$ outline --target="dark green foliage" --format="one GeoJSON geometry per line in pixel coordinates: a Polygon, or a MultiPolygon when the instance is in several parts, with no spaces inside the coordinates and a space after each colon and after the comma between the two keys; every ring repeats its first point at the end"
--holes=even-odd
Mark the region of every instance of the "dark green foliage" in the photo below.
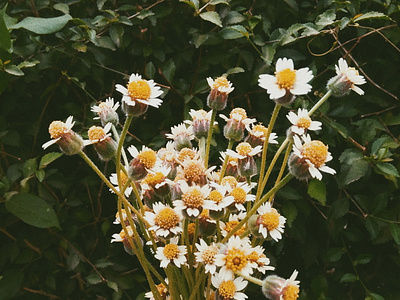
{"type": "MultiPolygon", "coordinates": [[[[164,134],[187,117],[190,109],[204,108],[208,90],[206,78],[227,74],[235,87],[224,114],[228,114],[232,107],[245,107],[249,115],[267,125],[274,104],[257,84],[258,74],[272,72],[276,59],[285,56],[293,59],[297,68],[308,66],[314,71],[313,94],[297,99],[291,108],[312,106],[325,91],[326,81],[335,74],[333,65],[343,56],[367,78],[364,97],[353,93],[341,98],[331,98],[313,117],[324,124],[319,139],[329,145],[334,159],[330,164],[338,173],[334,176],[324,176],[324,182],[291,182],[275,196],[276,207],[289,219],[283,241],[277,245],[264,244],[279,275],[289,277],[294,268],[298,270],[303,299],[399,299],[400,237],[399,157],[400,115],[399,97],[400,51],[399,5],[397,1],[293,1],[194,0],[84,1],[15,0],[0,4],[0,292],[0,299],[142,299],[148,287],[137,260],[125,253],[121,244],[110,244],[111,235],[121,229],[113,224],[117,202],[94,173],[76,156],[59,158],[56,145],[44,152],[40,146],[50,139],[47,128],[52,120],[64,120],[71,114],[76,122],[74,129],[85,137],[87,129],[94,124],[90,106],[110,96],[120,101],[114,87],[116,83],[125,84],[130,73],[140,73],[147,79],[153,79],[165,89],[164,102],[160,109],[150,109],[146,115],[133,121],[129,143],[142,144],[158,149],[165,144],[164,134]]],[[[275,130],[281,138],[289,124],[281,110],[275,130]]],[[[91,147],[85,150],[108,175],[108,164],[98,161],[91,147]]],[[[250,286],[249,299],[262,299],[261,290],[255,286],[250,286]]],[[[227,142],[217,137],[217,151],[226,148],[227,142]]],[[[215,151],[210,159],[216,161],[219,155],[215,151]]]]}

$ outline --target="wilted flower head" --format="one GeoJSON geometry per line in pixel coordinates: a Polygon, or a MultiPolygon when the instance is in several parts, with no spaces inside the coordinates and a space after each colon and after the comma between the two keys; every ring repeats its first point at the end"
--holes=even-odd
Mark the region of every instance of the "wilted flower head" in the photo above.
{"type": "Polygon", "coordinates": [[[319,180],[323,179],[320,171],[325,172],[330,174],[334,174],[337,172],[335,170],[325,165],[325,163],[333,159],[328,149],[328,146],[324,145],[321,141],[315,140],[311,140],[311,138],[308,134],[301,137],[304,142],[303,144],[298,136],[293,137],[294,141],[293,152],[289,158],[288,166],[290,171],[292,175],[301,180],[308,179],[310,176],[319,180]]]}
{"type": "Polygon", "coordinates": [[[270,94],[270,98],[278,103],[285,105],[291,103],[297,95],[304,95],[311,91],[311,85],[307,83],[313,78],[313,74],[307,67],[296,70],[294,68],[294,64],[292,59],[282,58],[277,59],[275,75],[263,74],[259,76],[259,86],[267,90],[267,93],[270,94]]]}
{"type": "Polygon", "coordinates": [[[65,123],[61,121],[53,121],[49,126],[49,132],[51,140],[43,144],[42,147],[44,149],[54,144],[58,144],[60,148],[64,153],[68,155],[72,155],[76,154],[81,151],[84,146],[84,142],[80,135],[74,132],[72,128],[75,122],[73,122],[73,117],[69,116],[65,123]]]}
{"type": "Polygon", "coordinates": [[[158,108],[162,104],[162,100],[158,98],[163,93],[159,86],[156,86],[153,80],[146,80],[142,79],[141,75],[137,74],[132,74],[126,87],[119,84],[116,85],[116,90],[122,93],[122,107],[126,114],[136,116],[143,114],[147,111],[148,106],[152,106],[158,108]]]}
{"type": "Polygon", "coordinates": [[[185,121],[186,124],[189,124],[192,129],[194,135],[198,140],[202,137],[207,137],[210,126],[212,111],[206,112],[207,111],[201,109],[199,110],[195,110],[191,109],[189,113],[192,118],[192,121],[188,120],[185,121]]]}
{"type": "Polygon", "coordinates": [[[95,119],[100,119],[102,124],[102,126],[104,126],[108,123],[117,124],[119,120],[119,117],[116,111],[119,107],[119,102],[114,103],[114,99],[110,97],[104,102],[100,102],[98,105],[94,105],[90,110],[94,112],[99,116],[94,118],[95,119]]]}
{"type": "Polygon", "coordinates": [[[352,67],[348,67],[347,62],[342,58],[340,58],[337,65],[335,67],[337,75],[329,80],[327,86],[332,92],[333,95],[337,97],[341,97],[347,94],[350,89],[361,95],[365,94],[363,90],[357,86],[366,83],[364,78],[356,69],[352,67]]]}
{"type": "Polygon", "coordinates": [[[211,77],[207,78],[207,82],[209,85],[211,89],[210,93],[207,98],[207,105],[211,108],[217,110],[223,110],[226,106],[227,101],[228,97],[228,94],[234,90],[233,86],[232,88],[232,83],[229,82],[226,77],[222,76],[214,80],[211,77]]]}

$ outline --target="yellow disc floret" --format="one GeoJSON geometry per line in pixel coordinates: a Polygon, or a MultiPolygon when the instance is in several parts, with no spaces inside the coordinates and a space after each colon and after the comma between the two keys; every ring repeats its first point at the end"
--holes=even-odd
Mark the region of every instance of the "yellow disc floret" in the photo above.
{"type": "Polygon", "coordinates": [[[306,129],[310,127],[311,123],[311,118],[309,116],[306,116],[299,118],[296,124],[299,127],[304,128],[306,129]]]}
{"type": "Polygon", "coordinates": [[[214,264],[216,254],[218,253],[218,248],[215,246],[210,246],[202,252],[201,256],[204,261],[205,264],[214,264]]]}
{"type": "Polygon", "coordinates": [[[235,203],[239,203],[242,204],[246,201],[246,197],[247,195],[244,189],[240,187],[235,187],[230,193],[230,195],[234,197],[234,199],[235,203]]]}
{"type": "Polygon", "coordinates": [[[56,139],[60,137],[64,134],[67,129],[65,123],[61,121],[53,121],[49,126],[49,132],[52,139],[56,139]]]}
{"type": "Polygon", "coordinates": [[[221,185],[225,186],[226,185],[230,186],[230,187],[234,188],[236,187],[238,183],[235,177],[231,176],[225,176],[221,181],[221,185]]]}
{"type": "Polygon", "coordinates": [[[271,211],[260,216],[260,224],[261,224],[269,231],[271,231],[279,227],[279,217],[280,215],[275,209],[271,209],[271,211]]]}
{"type": "Polygon", "coordinates": [[[213,89],[218,89],[222,87],[223,88],[229,88],[229,82],[226,77],[222,76],[214,80],[213,89]]]}
{"type": "MultiPolygon", "coordinates": [[[[225,224],[225,231],[228,233],[234,229],[239,223],[239,221],[233,220],[232,220],[225,224]]],[[[241,228],[236,231],[235,231],[234,235],[237,236],[241,236],[244,232],[245,234],[246,228],[244,224],[241,228]]]]}
{"type": "Polygon", "coordinates": [[[280,88],[287,89],[285,90],[289,90],[294,87],[293,86],[296,80],[296,71],[288,68],[286,69],[281,71],[276,74],[277,82],[280,88]]]}
{"type": "Polygon", "coordinates": [[[267,133],[268,129],[268,128],[260,124],[255,125],[252,129],[252,133],[257,136],[261,136],[265,137],[267,133]]]}
{"type": "Polygon", "coordinates": [[[231,270],[234,272],[240,271],[247,265],[248,261],[244,251],[234,248],[230,250],[229,250],[227,254],[224,259],[225,259],[225,264],[226,268],[231,270]]]}
{"type": "Polygon", "coordinates": [[[321,141],[316,140],[310,142],[303,145],[301,153],[303,157],[307,159],[317,168],[321,167],[326,161],[328,154],[328,147],[321,142],[321,141]]]}
{"type": "Polygon", "coordinates": [[[159,211],[154,220],[155,224],[156,225],[164,229],[170,229],[178,225],[179,223],[179,217],[175,211],[171,208],[167,207],[159,211]]]}
{"type": "Polygon", "coordinates": [[[134,100],[138,99],[143,100],[148,100],[150,97],[151,93],[151,89],[147,81],[145,80],[138,80],[129,83],[127,89],[128,87],[128,95],[134,100]]]}
{"type": "Polygon", "coordinates": [[[219,203],[221,203],[223,199],[223,195],[218,191],[216,190],[212,190],[214,191],[211,191],[209,195],[209,199],[213,201],[218,204],[219,203]]]}
{"type": "Polygon", "coordinates": [[[187,159],[194,159],[196,156],[196,151],[190,148],[182,148],[179,153],[178,158],[178,160],[182,162],[187,159]]]}
{"type": "Polygon", "coordinates": [[[283,300],[295,300],[298,298],[299,294],[299,287],[294,285],[289,285],[285,287],[284,287],[282,292],[283,300]]]}
{"type": "Polygon", "coordinates": [[[99,126],[91,126],[88,131],[88,136],[91,141],[100,140],[104,138],[106,134],[103,128],[99,126]]]}
{"type": "Polygon", "coordinates": [[[165,178],[164,174],[160,172],[155,172],[157,173],[149,173],[143,181],[143,183],[145,183],[154,188],[157,184],[162,184],[160,183],[164,182],[165,178]]]}
{"type": "Polygon", "coordinates": [[[204,197],[200,190],[196,189],[192,189],[182,195],[182,200],[185,204],[188,207],[193,208],[197,208],[203,205],[204,201],[204,197]]]}
{"type": "Polygon", "coordinates": [[[174,244],[168,244],[164,247],[163,252],[164,256],[169,260],[174,259],[178,257],[179,251],[178,245],[174,244]]]}
{"type": "Polygon", "coordinates": [[[253,149],[251,145],[249,143],[245,142],[241,142],[236,148],[236,152],[240,155],[243,156],[247,156],[253,149]]]}
{"type": "Polygon", "coordinates": [[[157,158],[156,152],[154,150],[148,149],[147,150],[141,151],[137,156],[139,159],[141,164],[142,164],[148,169],[149,169],[153,168],[156,162],[157,158]]]}
{"type": "Polygon", "coordinates": [[[239,108],[235,108],[231,111],[230,115],[230,119],[231,117],[232,119],[234,114],[239,115],[241,116],[241,120],[245,119],[247,118],[247,114],[245,109],[241,108],[237,107],[239,108]]]}
{"type": "Polygon", "coordinates": [[[231,280],[227,281],[223,281],[220,285],[218,289],[219,295],[221,298],[222,299],[233,299],[236,291],[236,287],[233,281],[231,280]]]}

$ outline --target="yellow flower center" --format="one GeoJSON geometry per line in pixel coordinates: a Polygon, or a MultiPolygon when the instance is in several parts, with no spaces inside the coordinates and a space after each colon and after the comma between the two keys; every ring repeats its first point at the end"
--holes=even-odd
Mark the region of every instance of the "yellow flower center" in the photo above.
{"type": "Polygon", "coordinates": [[[128,179],[127,175],[122,171],[120,171],[120,176],[121,186],[123,186],[127,183],[128,179]]]}
{"type": "Polygon", "coordinates": [[[272,209],[271,212],[266,213],[260,216],[261,222],[260,222],[263,226],[267,228],[268,231],[271,231],[279,227],[279,218],[280,214],[274,209],[272,209]]]}
{"type": "Polygon", "coordinates": [[[229,82],[226,77],[221,76],[214,80],[213,89],[219,89],[220,87],[225,88],[229,88],[229,82]]]}
{"type": "Polygon", "coordinates": [[[296,80],[296,71],[288,68],[286,69],[281,71],[277,73],[276,74],[277,82],[280,88],[282,88],[288,90],[292,88],[296,80]]]}
{"type": "Polygon", "coordinates": [[[246,265],[248,263],[247,258],[244,252],[244,251],[234,248],[230,250],[229,250],[227,255],[226,255],[224,259],[226,268],[231,270],[235,272],[242,270],[246,265]]]}
{"type": "Polygon", "coordinates": [[[139,153],[137,156],[139,159],[141,164],[142,164],[148,169],[149,169],[153,168],[156,162],[157,158],[156,152],[154,150],[148,149],[149,150],[145,150],[139,153]]]}
{"type": "Polygon", "coordinates": [[[178,156],[178,160],[182,162],[187,159],[194,159],[196,155],[196,151],[190,148],[185,148],[181,149],[178,156]]]}
{"type": "Polygon", "coordinates": [[[219,296],[224,300],[228,300],[233,299],[236,291],[236,287],[233,281],[231,280],[227,281],[223,281],[220,285],[218,289],[219,292],[219,296]]]}
{"type": "Polygon", "coordinates": [[[236,148],[236,152],[240,155],[243,156],[247,156],[253,149],[251,145],[249,143],[245,142],[241,142],[236,148]]]}
{"type": "Polygon", "coordinates": [[[214,264],[216,254],[218,253],[218,248],[215,246],[209,246],[208,248],[203,251],[201,256],[204,261],[205,264],[214,264]]]}
{"type": "Polygon", "coordinates": [[[154,187],[158,184],[161,184],[165,179],[165,178],[164,174],[160,172],[155,172],[157,173],[149,173],[143,181],[143,182],[148,184],[149,186],[154,187]]]}
{"type": "Polygon", "coordinates": [[[304,116],[306,117],[299,118],[296,125],[299,127],[304,128],[306,129],[310,127],[311,123],[311,118],[308,116],[304,116]]]}
{"type": "Polygon", "coordinates": [[[256,133],[261,133],[262,136],[265,137],[267,133],[268,129],[268,128],[260,124],[257,125],[256,125],[252,128],[252,132],[256,135],[259,135],[256,133]]]}
{"type": "Polygon", "coordinates": [[[239,203],[243,204],[246,200],[246,197],[247,195],[244,189],[240,187],[235,187],[230,193],[230,195],[234,197],[234,199],[235,203],[239,203]]]}
{"type": "Polygon", "coordinates": [[[108,108],[108,104],[107,106],[106,102],[102,102],[97,106],[101,109],[106,108],[108,108]]]}
{"type": "Polygon", "coordinates": [[[170,260],[178,257],[179,251],[178,245],[174,244],[167,244],[164,248],[163,253],[166,258],[170,260]]]}
{"type": "MultiPolygon", "coordinates": [[[[133,236],[133,231],[131,227],[132,226],[127,226],[126,228],[130,238],[131,237],[133,236]]],[[[119,234],[121,238],[121,239],[125,240],[127,238],[126,233],[124,230],[121,230],[121,232],[119,234]]]]}
{"type": "Polygon", "coordinates": [[[315,140],[305,144],[302,146],[302,150],[301,152],[304,158],[308,159],[313,165],[317,168],[321,167],[326,161],[328,154],[328,147],[321,142],[322,141],[315,140]]]}
{"type": "Polygon", "coordinates": [[[200,162],[196,161],[192,161],[185,165],[184,170],[184,176],[187,180],[189,182],[197,182],[197,183],[201,180],[202,176],[206,176],[205,175],[204,165],[200,162]]]}
{"type": "MultiPolygon", "coordinates": [[[[225,231],[228,233],[234,229],[239,223],[239,221],[233,220],[228,222],[225,225],[225,231]]],[[[239,236],[243,234],[246,230],[245,225],[244,224],[241,228],[234,233],[235,236],[239,236]]]]}
{"type": "Polygon", "coordinates": [[[267,257],[263,254],[259,255],[256,251],[253,251],[247,258],[249,262],[253,262],[257,264],[259,266],[263,266],[264,264],[259,261],[260,258],[264,258],[267,257]]]}
{"type": "Polygon", "coordinates": [[[168,291],[166,287],[164,286],[165,285],[161,283],[156,286],[156,287],[158,291],[162,297],[166,297],[168,295],[168,291]]]}
{"type": "Polygon", "coordinates": [[[231,120],[232,119],[234,114],[237,114],[241,116],[241,120],[242,120],[247,118],[247,114],[245,109],[241,108],[235,108],[231,111],[230,116],[231,120]]]}
{"type": "Polygon", "coordinates": [[[188,233],[189,237],[193,237],[195,233],[196,228],[196,224],[195,223],[191,223],[189,224],[188,225],[188,233]]]}
{"type": "Polygon", "coordinates": [[[179,217],[173,209],[169,207],[167,207],[159,211],[154,220],[155,224],[156,225],[164,229],[170,229],[178,225],[179,223],[179,217]]]}
{"type": "Polygon", "coordinates": [[[188,207],[193,208],[197,208],[203,205],[204,201],[204,198],[200,190],[196,189],[193,189],[182,195],[182,200],[185,204],[188,207]]]}
{"type": "Polygon", "coordinates": [[[297,286],[293,285],[287,285],[283,290],[282,295],[284,300],[295,300],[298,298],[299,294],[299,289],[297,286]]]}
{"type": "Polygon", "coordinates": [[[53,121],[49,126],[49,132],[52,139],[56,139],[62,136],[63,135],[65,130],[67,129],[65,123],[61,121],[53,121]]]}
{"type": "Polygon", "coordinates": [[[225,176],[221,181],[221,185],[228,185],[233,188],[236,187],[238,182],[237,181],[235,177],[231,176],[225,176]]]}
{"type": "Polygon", "coordinates": [[[219,203],[221,203],[223,199],[223,195],[218,191],[216,190],[212,190],[214,191],[211,191],[209,195],[209,199],[213,201],[218,204],[219,203]]]}
{"type": "Polygon", "coordinates": [[[207,299],[208,300],[215,300],[215,296],[216,298],[215,294],[215,293],[216,292],[212,291],[207,299]]]}
{"type": "Polygon", "coordinates": [[[98,140],[100,140],[105,137],[106,133],[105,133],[103,128],[99,126],[91,126],[88,131],[88,136],[91,141],[98,140]]]}
{"type": "Polygon", "coordinates": [[[148,100],[150,97],[151,93],[151,89],[149,85],[146,80],[138,80],[136,81],[130,82],[128,85],[128,95],[134,100],[138,99],[143,100],[148,100]]]}

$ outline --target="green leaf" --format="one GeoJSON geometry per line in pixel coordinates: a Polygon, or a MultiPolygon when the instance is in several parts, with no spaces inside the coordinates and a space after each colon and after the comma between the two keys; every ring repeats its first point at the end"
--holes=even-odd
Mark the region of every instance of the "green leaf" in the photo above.
{"type": "Polygon", "coordinates": [[[235,67],[231,68],[224,73],[224,76],[228,77],[229,75],[234,74],[245,72],[243,68],[239,67],[235,67]]]}
{"type": "Polygon", "coordinates": [[[53,209],[49,204],[39,197],[35,195],[29,194],[15,194],[10,200],[5,203],[7,210],[19,218],[26,223],[36,227],[43,228],[53,227],[54,226],[60,228],[58,219],[53,209]]]}
{"type": "Polygon", "coordinates": [[[21,68],[33,67],[40,63],[40,61],[36,60],[32,60],[30,61],[24,61],[19,64],[18,63],[18,68],[23,69],[21,68]]]}
{"type": "Polygon", "coordinates": [[[374,293],[369,293],[369,296],[364,299],[367,300],[385,300],[385,298],[378,294],[374,293]]]}
{"type": "Polygon", "coordinates": [[[38,166],[37,167],[37,162],[36,158],[34,158],[27,160],[23,165],[23,175],[24,177],[28,177],[32,175],[36,171],[38,166]]]}
{"type": "Polygon", "coordinates": [[[118,48],[119,46],[120,48],[122,40],[124,32],[124,31],[123,27],[119,24],[114,24],[114,25],[110,27],[109,33],[112,40],[118,48]]]}
{"type": "Polygon", "coordinates": [[[384,174],[382,175],[387,175],[391,176],[398,177],[400,176],[398,171],[396,168],[396,167],[389,163],[377,163],[376,165],[379,170],[384,174]]]}
{"type": "Polygon", "coordinates": [[[107,286],[112,289],[116,292],[118,292],[118,284],[115,282],[111,281],[107,281],[107,286]]]}
{"type": "Polygon", "coordinates": [[[145,72],[145,73],[148,78],[154,78],[156,70],[154,64],[151,62],[150,62],[146,65],[145,72]]]}
{"type": "Polygon", "coordinates": [[[224,39],[236,39],[244,37],[248,37],[248,33],[244,26],[238,25],[234,25],[232,26],[226,27],[221,30],[220,33],[221,37],[224,39]]]}
{"type": "Polygon", "coordinates": [[[171,58],[166,64],[163,69],[163,74],[166,78],[169,81],[167,82],[172,82],[173,79],[175,74],[176,68],[174,61],[171,58]]]}
{"type": "Polygon", "coordinates": [[[358,264],[366,264],[370,262],[373,257],[373,255],[369,253],[365,253],[363,254],[359,254],[354,260],[355,263],[358,264]]]}
{"type": "Polygon", "coordinates": [[[11,47],[11,40],[10,35],[3,18],[3,16],[0,12],[0,48],[5,50],[8,51],[11,47]]]}
{"type": "Polygon", "coordinates": [[[18,66],[14,65],[6,65],[5,69],[3,70],[9,74],[16,76],[23,76],[24,74],[24,73],[18,66]]]}
{"type": "Polygon", "coordinates": [[[297,208],[292,202],[288,201],[283,204],[282,209],[283,214],[286,218],[286,221],[289,227],[291,227],[293,222],[296,218],[298,214],[298,210],[297,208]]]}
{"type": "Polygon", "coordinates": [[[357,276],[351,273],[348,273],[344,274],[340,280],[340,282],[347,282],[345,283],[355,282],[357,280],[357,276]]]}
{"type": "Polygon", "coordinates": [[[354,22],[356,22],[367,19],[375,19],[377,18],[382,19],[386,19],[390,20],[392,19],[388,16],[380,12],[371,11],[361,15],[354,19],[354,22]]]}
{"type": "Polygon", "coordinates": [[[323,205],[327,204],[326,203],[326,187],[325,182],[314,179],[310,181],[307,192],[311,197],[317,200],[323,205]]]}
{"type": "Polygon", "coordinates": [[[52,18],[28,17],[27,17],[21,21],[14,25],[13,25],[8,29],[16,29],[23,28],[28,30],[37,34],[49,34],[57,32],[61,30],[72,18],[69,14],[61,16],[52,18]]]}
{"type": "Polygon", "coordinates": [[[23,270],[21,269],[10,268],[8,269],[7,269],[3,272],[2,273],[0,277],[0,299],[5,300],[14,298],[20,289],[23,282],[24,276],[23,270]]]}
{"type": "Polygon", "coordinates": [[[223,4],[229,5],[229,4],[228,0],[212,0],[208,3],[212,5],[223,4]]]}
{"type": "Polygon", "coordinates": [[[59,11],[60,11],[65,14],[69,14],[69,6],[66,4],[62,3],[58,3],[54,5],[53,8],[59,11]]]}
{"type": "Polygon", "coordinates": [[[276,48],[272,45],[266,45],[261,49],[262,51],[262,58],[264,62],[267,66],[270,66],[274,58],[276,52],[276,48]]]}
{"type": "Polygon", "coordinates": [[[330,214],[332,219],[336,219],[340,218],[346,214],[349,210],[349,203],[347,199],[345,198],[341,198],[337,200],[331,205],[330,212],[330,214]]]}
{"type": "Polygon", "coordinates": [[[187,4],[194,8],[196,12],[199,10],[199,1],[197,0],[181,0],[179,1],[187,4]]]}
{"type": "Polygon", "coordinates": [[[339,261],[345,252],[343,248],[331,248],[327,253],[327,257],[330,262],[335,262],[339,261]]]}
{"type": "Polygon", "coordinates": [[[390,226],[390,231],[394,240],[396,243],[396,244],[400,245],[400,228],[399,224],[393,223],[391,223],[390,226]]]}
{"type": "Polygon", "coordinates": [[[365,220],[365,225],[369,233],[370,233],[371,239],[375,239],[377,238],[381,228],[380,227],[378,223],[371,217],[367,217],[366,222],[365,220]]]}
{"type": "Polygon", "coordinates": [[[137,15],[137,18],[141,20],[145,19],[146,18],[154,15],[154,13],[153,12],[149,10],[144,9],[140,11],[139,15],[137,15]]]}
{"type": "Polygon", "coordinates": [[[222,27],[222,23],[220,17],[218,13],[214,11],[208,11],[203,13],[202,13],[199,15],[202,19],[210,22],[220,27],[222,27]]]}
{"type": "Polygon", "coordinates": [[[96,273],[94,273],[89,275],[85,278],[87,282],[87,283],[93,285],[101,283],[102,281],[101,277],[96,273]]]}
{"type": "Polygon", "coordinates": [[[43,169],[39,169],[35,171],[35,175],[40,183],[41,182],[44,180],[45,175],[45,171],[43,169]]]}
{"type": "Polygon", "coordinates": [[[324,27],[328,25],[330,25],[334,22],[336,18],[336,14],[334,10],[332,9],[330,9],[319,15],[316,20],[316,25],[324,27]]]}
{"type": "Polygon", "coordinates": [[[368,162],[364,158],[361,152],[354,149],[347,149],[340,155],[339,159],[341,163],[341,170],[338,176],[339,182],[339,187],[343,187],[353,182],[358,180],[365,175],[367,171],[369,166],[368,162]]]}
{"type": "Polygon", "coordinates": [[[45,167],[63,155],[63,153],[57,152],[52,152],[45,154],[41,159],[39,165],[39,169],[45,168],[45,167]]]}

